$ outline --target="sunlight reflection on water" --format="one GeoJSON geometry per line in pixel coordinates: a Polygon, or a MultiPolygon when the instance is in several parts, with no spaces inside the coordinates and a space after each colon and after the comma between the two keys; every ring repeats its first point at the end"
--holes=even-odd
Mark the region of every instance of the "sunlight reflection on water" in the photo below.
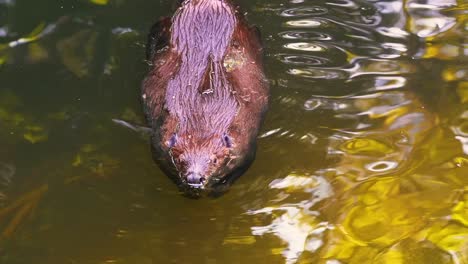
{"type": "MultiPolygon", "coordinates": [[[[295,263],[304,250],[314,252],[322,246],[322,241],[325,231],[333,227],[329,226],[327,222],[319,222],[317,218],[320,213],[311,209],[314,205],[323,200],[332,196],[333,192],[331,186],[323,177],[290,175],[282,179],[277,179],[270,183],[269,188],[283,190],[287,192],[303,192],[311,195],[310,198],[296,203],[287,203],[277,207],[264,208],[259,210],[250,211],[247,213],[251,215],[260,214],[273,214],[278,215],[270,225],[264,226],[256,226],[252,227],[252,234],[257,235],[264,235],[271,232],[289,244],[286,249],[282,251],[282,255],[286,258],[286,263],[295,263]]],[[[284,202],[288,195],[282,196],[275,201],[280,202],[284,202]]]]}
{"type": "Polygon", "coordinates": [[[40,1],[0,0],[0,164],[0,263],[108,263],[131,264],[172,263],[215,263],[422,264],[468,264],[468,130],[467,5],[461,0],[279,0],[257,1],[237,0],[245,9],[250,23],[259,25],[264,39],[266,71],[272,85],[271,106],[259,137],[257,159],[251,167],[223,197],[191,200],[181,196],[174,185],[157,168],[151,159],[139,98],[139,86],[147,65],[144,56],[145,38],[149,27],[158,17],[168,15],[175,1],[116,0],[40,1]]]}
{"type": "MultiPolygon", "coordinates": [[[[321,176],[289,176],[271,183],[269,188],[283,190],[277,197],[302,197],[299,193],[306,192],[313,196],[322,188],[326,190],[324,196],[293,203],[284,198],[272,199],[263,209],[251,210],[248,214],[271,214],[273,219],[270,225],[252,227],[252,235],[274,234],[288,245],[282,253],[287,263],[299,263],[304,252],[314,252],[326,263],[424,263],[424,257],[412,257],[400,252],[399,246],[407,241],[429,241],[429,247],[445,248],[444,242],[435,240],[424,232],[449,232],[444,227],[448,215],[442,215],[425,229],[419,218],[426,222],[431,220],[414,212],[423,211],[429,215],[458,201],[457,194],[462,185],[439,187],[427,186],[421,190],[414,190],[413,183],[420,173],[436,183],[440,175],[431,173],[431,156],[423,155],[435,149],[429,145],[437,139],[439,119],[413,94],[414,75],[423,74],[421,67],[414,59],[443,56],[455,57],[459,54],[447,50],[450,44],[438,40],[438,35],[442,39],[444,34],[461,26],[462,22],[446,10],[457,5],[456,1],[390,1],[374,3],[375,13],[370,12],[370,17],[363,19],[357,10],[363,10],[359,2],[350,1],[328,2],[312,7],[302,1],[296,5],[292,3],[279,13],[288,20],[283,23],[286,31],[278,34],[284,41],[283,48],[298,52],[281,55],[278,59],[285,64],[285,72],[297,78],[311,81],[310,88],[320,80],[344,80],[343,88],[353,79],[359,80],[366,78],[365,86],[355,90],[349,89],[337,95],[313,94],[303,104],[303,110],[341,121],[341,127],[324,123],[324,128],[333,131],[328,140],[328,158],[338,161],[326,170],[320,169],[314,174],[326,172],[321,176]],[[454,197],[433,208],[429,205],[444,187],[446,191],[454,193],[454,197]],[[347,11],[349,20],[343,20],[334,14],[347,11]],[[432,49],[428,39],[442,47],[432,49]],[[385,251],[379,246],[394,246],[391,250],[385,251]],[[324,212],[328,213],[327,220],[319,220],[324,212]],[[323,186],[311,188],[311,182],[323,186]],[[330,52],[336,52],[339,56],[330,57],[330,52]],[[314,12],[320,12],[321,18],[316,18],[314,12]],[[429,199],[426,192],[435,195],[429,199]],[[322,200],[321,208],[315,205],[322,200]],[[327,204],[334,199],[335,205],[327,204]]],[[[451,258],[452,263],[464,263],[468,258],[468,244],[461,242],[452,250],[446,250],[450,257],[434,250],[431,255],[443,264],[451,258]]],[[[468,140],[465,132],[466,117],[462,116],[456,124],[450,127],[463,148],[464,154],[468,154],[468,140]]],[[[460,233],[460,239],[467,239],[465,227],[452,227],[460,233]]],[[[426,248],[421,243],[420,247],[412,245],[410,251],[418,252],[426,248]]],[[[452,79],[465,79],[451,76],[464,76],[462,70],[455,74],[446,74],[452,79]]]]}

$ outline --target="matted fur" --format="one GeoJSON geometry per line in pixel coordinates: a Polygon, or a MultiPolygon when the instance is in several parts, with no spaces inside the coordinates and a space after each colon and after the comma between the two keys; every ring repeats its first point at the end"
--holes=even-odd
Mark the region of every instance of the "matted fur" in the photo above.
{"type": "Polygon", "coordinates": [[[174,176],[177,182],[185,184],[187,175],[195,173],[208,180],[205,186],[225,182],[227,178],[249,165],[255,153],[255,139],[267,106],[269,93],[261,62],[262,50],[257,32],[254,28],[250,28],[239,13],[237,7],[230,0],[185,0],[171,19],[163,19],[153,27],[149,40],[148,51],[151,68],[143,83],[142,92],[147,118],[153,129],[153,147],[157,160],[166,172],[174,176]]]}
{"type": "MultiPolygon", "coordinates": [[[[238,105],[232,93],[232,88],[224,73],[223,64],[223,59],[232,36],[237,21],[234,13],[227,4],[221,1],[205,0],[192,1],[185,3],[176,13],[172,21],[171,42],[181,58],[179,73],[169,81],[166,95],[167,111],[176,115],[180,122],[179,133],[199,133],[206,137],[215,134],[221,134],[226,132],[232,120],[237,113],[238,105]],[[205,77],[209,80],[204,84],[205,77]]],[[[199,135],[191,135],[195,138],[199,135]]]]}

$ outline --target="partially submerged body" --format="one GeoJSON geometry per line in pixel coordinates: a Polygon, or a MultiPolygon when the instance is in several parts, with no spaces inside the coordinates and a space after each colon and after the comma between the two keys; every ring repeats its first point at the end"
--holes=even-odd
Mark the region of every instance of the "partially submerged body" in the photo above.
{"type": "Polygon", "coordinates": [[[148,59],[151,64],[150,70],[143,82],[142,96],[147,118],[153,131],[152,144],[155,156],[162,169],[182,187],[190,189],[211,189],[228,184],[243,172],[252,162],[255,152],[255,141],[268,103],[269,87],[263,72],[262,59],[262,49],[257,29],[248,26],[235,5],[227,0],[189,0],[183,2],[172,19],[165,18],[153,26],[148,45],[148,59]]]}

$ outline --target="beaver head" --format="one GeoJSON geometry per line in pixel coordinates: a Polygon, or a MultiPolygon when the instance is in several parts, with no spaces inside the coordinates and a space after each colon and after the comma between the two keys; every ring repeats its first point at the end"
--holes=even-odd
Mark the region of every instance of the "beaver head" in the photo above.
{"type": "Polygon", "coordinates": [[[236,6],[227,0],[186,0],[171,19],[166,18],[153,26],[147,52],[152,68],[143,83],[143,97],[147,118],[154,132],[152,140],[155,157],[167,174],[171,175],[184,189],[213,189],[218,186],[228,185],[248,167],[254,157],[255,149],[255,141],[268,100],[268,86],[264,76],[261,61],[261,47],[257,31],[246,24],[236,6]]]}
{"type": "Polygon", "coordinates": [[[233,181],[251,162],[255,151],[254,142],[243,142],[246,138],[228,134],[228,132],[222,133],[212,133],[208,134],[194,130],[188,133],[173,133],[160,136],[168,138],[163,147],[168,149],[163,153],[167,153],[166,159],[169,159],[174,170],[170,173],[176,174],[176,180],[183,188],[208,189],[212,190],[229,183],[233,181]],[[246,144],[251,146],[244,147],[246,144]]]}

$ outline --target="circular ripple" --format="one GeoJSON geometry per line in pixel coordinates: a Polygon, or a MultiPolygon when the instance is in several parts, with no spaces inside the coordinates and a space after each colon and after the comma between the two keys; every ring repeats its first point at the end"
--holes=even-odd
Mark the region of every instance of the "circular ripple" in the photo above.
{"type": "Polygon", "coordinates": [[[294,69],[290,69],[286,72],[289,74],[299,76],[304,78],[313,79],[342,79],[347,78],[347,77],[346,73],[341,70],[326,69],[306,68],[302,69],[296,68],[294,69]]]}
{"type": "Polygon", "coordinates": [[[328,9],[324,7],[316,6],[313,6],[309,7],[305,7],[293,8],[287,9],[282,11],[280,15],[284,17],[293,17],[312,16],[316,16],[323,15],[327,13],[328,13],[328,9]]]}
{"type": "Polygon", "coordinates": [[[402,39],[406,39],[410,34],[406,31],[397,27],[387,27],[381,26],[376,29],[376,32],[384,36],[390,37],[391,38],[402,39]]]}
{"type": "Polygon", "coordinates": [[[293,27],[298,28],[298,27],[303,28],[317,28],[325,25],[325,23],[327,22],[316,19],[303,19],[299,20],[288,21],[284,24],[289,27],[293,27]]]}
{"type": "Polygon", "coordinates": [[[324,41],[328,40],[332,40],[332,38],[330,35],[323,33],[316,32],[298,31],[285,31],[287,32],[283,32],[279,33],[279,36],[285,39],[309,40],[324,41]]]}
{"type": "Polygon", "coordinates": [[[293,65],[317,66],[324,65],[328,63],[330,61],[326,58],[323,58],[315,56],[306,55],[300,54],[279,54],[278,56],[279,60],[286,64],[293,65]]]}
{"type": "Polygon", "coordinates": [[[299,42],[295,43],[289,43],[283,46],[285,47],[285,48],[294,50],[307,51],[322,52],[328,50],[324,47],[313,43],[302,42],[299,42]]]}
{"type": "Polygon", "coordinates": [[[335,6],[345,7],[348,8],[357,9],[358,7],[357,3],[356,3],[351,0],[333,0],[335,1],[331,1],[327,2],[328,5],[335,6]]]}
{"type": "Polygon", "coordinates": [[[373,172],[385,172],[391,170],[392,170],[398,167],[398,163],[393,161],[378,161],[366,165],[366,169],[373,172]]]}

